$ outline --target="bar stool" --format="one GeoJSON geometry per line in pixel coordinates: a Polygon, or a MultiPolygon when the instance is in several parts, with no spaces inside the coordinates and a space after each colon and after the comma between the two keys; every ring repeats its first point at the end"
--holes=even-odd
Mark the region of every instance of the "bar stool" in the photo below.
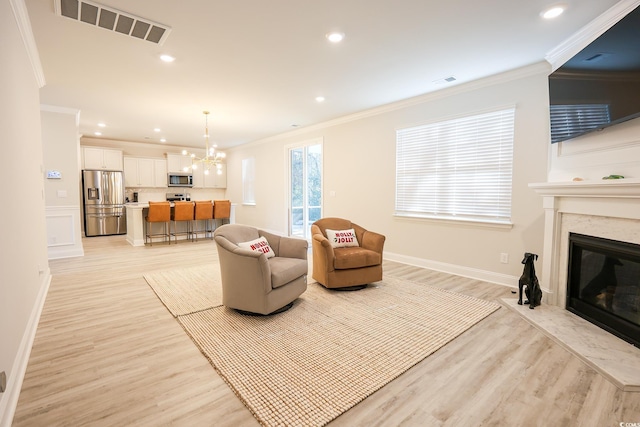
{"type": "Polygon", "coordinates": [[[145,216],[145,245],[148,239],[152,247],[153,237],[161,237],[168,238],[170,245],[170,216],[171,208],[169,202],[154,202],[150,201],[147,216],[145,216]],[[164,233],[153,233],[153,223],[164,223],[164,233]]]}
{"type": "Polygon", "coordinates": [[[207,233],[210,233],[212,240],[213,238],[213,204],[211,200],[205,201],[195,201],[194,227],[193,231],[196,241],[199,233],[204,233],[205,239],[207,238],[207,233]],[[204,222],[204,227],[201,231],[198,227],[198,222],[204,222]]]}
{"type": "Polygon", "coordinates": [[[230,222],[230,218],[231,204],[229,200],[214,200],[213,209],[213,221],[217,228],[217,224],[216,220],[219,219],[221,220],[221,225],[224,224],[224,220],[226,219],[228,224],[230,222]]]}
{"type": "Polygon", "coordinates": [[[173,235],[177,244],[177,235],[186,235],[188,239],[192,237],[192,223],[194,219],[194,202],[179,201],[174,202],[174,207],[173,211],[171,215],[171,221],[173,221],[173,226],[174,232],[170,234],[173,235]],[[186,222],[186,231],[177,232],[177,222],[186,222]]]}

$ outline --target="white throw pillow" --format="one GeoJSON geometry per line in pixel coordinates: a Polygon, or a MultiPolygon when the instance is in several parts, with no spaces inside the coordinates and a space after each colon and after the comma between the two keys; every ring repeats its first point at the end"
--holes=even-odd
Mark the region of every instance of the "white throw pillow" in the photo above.
{"type": "Polygon", "coordinates": [[[343,247],[355,247],[359,246],[357,239],[356,234],[354,229],[338,230],[326,229],[325,231],[328,239],[334,248],[343,247]]]}
{"type": "Polygon", "coordinates": [[[267,239],[264,237],[260,237],[260,238],[247,242],[238,243],[238,246],[257,252],[264,253],[268,259],[269,258],[276,256],[272,249],[269,245],[267,239]]]}

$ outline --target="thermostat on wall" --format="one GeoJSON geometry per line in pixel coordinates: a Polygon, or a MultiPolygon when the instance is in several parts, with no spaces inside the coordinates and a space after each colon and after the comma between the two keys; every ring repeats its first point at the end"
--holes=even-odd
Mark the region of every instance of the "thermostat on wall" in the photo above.
{"type": "Polygon", "coordinates": [[[61,179],[61,172],[56,170],[50,170],[52,171],[47,171],[47,179],[61,179]]]}

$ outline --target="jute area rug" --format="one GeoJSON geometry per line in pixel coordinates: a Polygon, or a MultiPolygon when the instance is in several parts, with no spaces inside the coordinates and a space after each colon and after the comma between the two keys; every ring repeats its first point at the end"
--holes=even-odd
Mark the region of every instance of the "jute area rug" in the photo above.
{"type": "MultiPolygon", "coordinates": [[[[386,278],[362,290],[354,292],[329,291],[316,283],[310,284],[307,290],[288,311],[268,317],[246,316],[220,305],[174,316],[229,386],[263,426],[323,426],[379,389],[498,309],[499,304],[478,299],[419,283],[392,278],[386,278]]],[[[192,269],[173,272],[182,279],[174,284],[199,301],[189,305],[196,308],[207,304],[199,291],[191,291],[189,276],[194,273],[192,269]]],[[[173,302],[164,301],[180,293],[179,289],[159,296],[168,308],[173,302]]],[[[195,270],[194,281],[199,290],[202,270],[195,270]]],[[[162,280],[157,276],[147,281],[154,289],[162,280]]],[[[210,277],[211,288],[216,287],[216,278],[210,277]]],[[[178,295],[179,300],[189,299],[178,295]]]]}
{"type": "Polygon", "coordinates": [[[205,265],[180,269],[162,270],[144,274],[143,276],[152,289],[174,317],[200,311],[222,305],[222,295],[219,265],[215,263],[205,265]]]}

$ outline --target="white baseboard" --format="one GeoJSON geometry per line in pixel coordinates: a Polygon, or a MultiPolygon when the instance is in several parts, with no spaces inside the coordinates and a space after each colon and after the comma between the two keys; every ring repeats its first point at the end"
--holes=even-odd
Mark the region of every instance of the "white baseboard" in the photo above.
{"type": "Polygon", "coordinates": [[[48,267],[43,274],[39,293],[33,308],[18,351],[14,360],[11,371],[7,375],[7,387],[0,401],[0,427],[10,427],[14,416],[23,382],[40,318],[51,281],[51,273],[48,267]]]}
{"type": "Polygon", "coordinates": [[[127,234],[126,237],[126,241],[130,244],[135,247],[141,247],[145,246],[145,241],[144,239],[136,238],[127,234]]]}
{"type": "Polygon", "coordinates": [[[407,256],[393,253],[385,252],[383,257],[388,260],[416,266],[442,272],[469,278],[488,282],[513,288],[518,288],[519,277],[513,276],[462,266],[407,256]]]}
{"type": "Polygon", "coordinates": [[[77,246],[68,248],[66,247],[53,247],[49,246],[48,249],[48,258],[49,260],[84,256],[84,251],[82,246],[78,247],[77,246]]]}

